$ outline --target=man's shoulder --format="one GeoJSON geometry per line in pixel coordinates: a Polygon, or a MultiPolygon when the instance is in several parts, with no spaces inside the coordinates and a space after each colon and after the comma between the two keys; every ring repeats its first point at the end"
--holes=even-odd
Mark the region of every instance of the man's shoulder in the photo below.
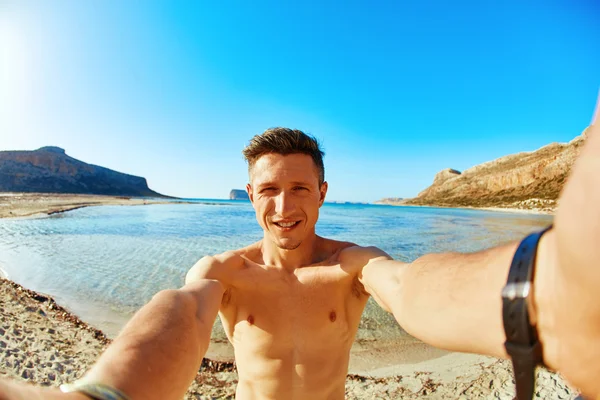
{"type": "Polygon", "coordinates": [[[203,257],[198,261],[196,265],[204,265],[212,267],[232,267],[239,266],[243,265],[243,260],[242,255],[244,254],[242,250],[232,250],[222,253],[203,257]]]}
{"type": "Polygon", "coordinates": [[[370,259],[382,257],[383,258],[391,258],[389,255],[379,248],[372,246],[360,246],[355,243],[346,241],[339,241],[331,239],[321,238],[321,247],[325,252],[330,254],[342,263],[349,261],[364,260],[369,261],[370,259]]]}
{"type": "Polygon", "coordinates": [[[349,245],[342,248],[339,255],[339,260],[342,264],[349,263],[356,264],[363,266],[372,261],[383,259],[391,259],[391,257],[384,251],[374,246],[361,246],[351,243],[349,245]]]}
{"type": "Polygon", "coordinates": [[[186,283],[187,283],[201,279],[215,279],[224,283],[233,272],[239,270],[244,266],[243,249],[238,250],[228,251],[219,254],[204,256],[189,270],[186,276],[186,283]]]}

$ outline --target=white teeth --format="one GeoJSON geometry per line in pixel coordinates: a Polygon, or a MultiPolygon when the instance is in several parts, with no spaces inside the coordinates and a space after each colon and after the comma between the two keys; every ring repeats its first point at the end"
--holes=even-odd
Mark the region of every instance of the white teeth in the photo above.
{"type": "Polygon", "coordinates": [[[282,227],[290,227],[296,224],[296,222],[292,222],[286,223],[280,222],[276,224],[282,227]]]}

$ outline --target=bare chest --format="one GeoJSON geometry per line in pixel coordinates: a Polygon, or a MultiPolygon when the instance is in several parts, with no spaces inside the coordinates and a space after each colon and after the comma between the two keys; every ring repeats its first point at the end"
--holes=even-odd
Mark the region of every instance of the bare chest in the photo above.
{"type": "Polygon", "coordinates": [[[270,270],[250,269],[241,272],[225,295],[221,311],[221,316],[230,339],[235,346],[263,347],[262,351],[287,351],[291,349],[302,352],[313,352],[333,346],[349,346],[354,338],[367,297],[362,291],[357,279],[347,274],[338,266],[310,267],[294,273],[270,270]]]}

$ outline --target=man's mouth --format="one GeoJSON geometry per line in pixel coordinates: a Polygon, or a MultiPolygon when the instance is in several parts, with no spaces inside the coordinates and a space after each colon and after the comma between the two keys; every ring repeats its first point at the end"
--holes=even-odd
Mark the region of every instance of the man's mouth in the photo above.
{"type": "Polygon", "coordinates": [[[273,222],[275,225],[282,229],[291,229],[298,225],[301,222],[299,221],[281,221],[277,222],[273,222]]]}

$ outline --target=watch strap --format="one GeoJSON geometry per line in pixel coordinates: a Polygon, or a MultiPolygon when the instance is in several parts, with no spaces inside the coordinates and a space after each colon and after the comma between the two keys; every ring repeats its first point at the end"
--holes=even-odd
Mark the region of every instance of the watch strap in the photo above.
{"type": "Polygon", "coordinates": [[[80,392],[95,400],[130,400],[129,397],[120,391],[105,384],[88,382],[79,380],[71,384],[64,384],[60,386],[61,392],[66,393],[80,392]]]}
{"type": "Polygon", "coordinates": [[[517,399],[522,400],[533,398],[535,386],[535,369],[537,365],[543,365],[543,355],[536,328],[531,322],[527,300],[532,292],[535,275],[535,267],[536,255],[539,242],[544,233],[551,229],[552,225],[538,232],[532,233],[522,240],[516,251],[511,264],[506,285],[502,291],[503,307],[503,320],[506,337],[505,348],[512,361],[515,376],[517,399]]]}

